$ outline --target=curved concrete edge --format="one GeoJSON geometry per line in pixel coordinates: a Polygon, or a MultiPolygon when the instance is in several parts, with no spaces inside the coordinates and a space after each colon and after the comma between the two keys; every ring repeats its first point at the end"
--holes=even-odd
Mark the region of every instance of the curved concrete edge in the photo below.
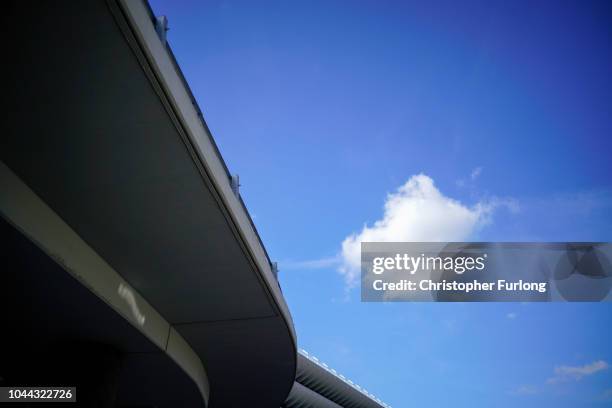
{"type": "Polygon", "coordinates": [[[247,213],[238,197],[233,192],[225,165],[221,158],[209,132],[204,123],[176,66],[168,51],[157,35],[148,6],[141,0],[107,0],[113,14],[118,11],[113,9],[116,1],[129,25],[147,62],[177,118],[178,122],[177,127],[180,133],[184,132],[187,139],[188,148],[193,149],[196,163],[210,183],[221,201],[220,206],[227,211],[230,223],[237,233],[239,240],[259,272],[276,306],[286,322],[294,343],[297,357],[297,340],[294,326],[290,313],[270,264],[268,257],[247,213]]]}
{"type": "Polygon", "coordinates": [[[206,372],[202,363],[197,353],[193,350],[182,336],[176,331],[174,327],[170,327],[166,352],[195,382],[204,398],[207,406],[210,393],[210,387],[206,372]]]}
{"type": "Polygon", "coordinates": [[[188,344],[152,306],[113,269],[22,181],[0,160],[0,215],[38,246],[69,273],[162,350],[166,352],[194,382],[198,388],[206,406],[209,399],[209,381],[203,365],[199,357],[188,344]]]}

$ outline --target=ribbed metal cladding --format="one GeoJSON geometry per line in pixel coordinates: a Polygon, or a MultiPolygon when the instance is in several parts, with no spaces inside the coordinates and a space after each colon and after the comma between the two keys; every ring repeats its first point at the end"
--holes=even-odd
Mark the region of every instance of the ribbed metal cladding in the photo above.
{"type": "Polygon", "coordinates": [[[285,408],[342,408],[341,406],[328,399],[314,391],[313,391],[297,382],[295,382],[284,405],[285,408]]]}
{"type": "Polygon", "coordinates": [[[301,354],[298,354],[298,365],[297,369],[296,382],[319,394],[329,400],[345,408],[385,408],[386,405],[377,402],[329,371],[320,366],[301,354]]]}

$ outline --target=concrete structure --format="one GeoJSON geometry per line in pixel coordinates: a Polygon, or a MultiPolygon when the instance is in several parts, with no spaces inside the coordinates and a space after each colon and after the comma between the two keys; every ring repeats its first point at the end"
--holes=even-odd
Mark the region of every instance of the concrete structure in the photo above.
{"type": "Polygon", "coordinates": [[[0,230],[3,282],[0,300],[3,334],[0,339],[1,384],[75,384],[81,406],[305,407],[344,406],[349,408],[383,406],[341,382],[297,352],[295,330],[272,264],[189,89],[165,40],[164,19],[154,18],[147,4],[139,0],[91,0],[67,2],[11,3],[7,16],[10,34],[7,98],[9,105],[0,142],[0,230]]]}

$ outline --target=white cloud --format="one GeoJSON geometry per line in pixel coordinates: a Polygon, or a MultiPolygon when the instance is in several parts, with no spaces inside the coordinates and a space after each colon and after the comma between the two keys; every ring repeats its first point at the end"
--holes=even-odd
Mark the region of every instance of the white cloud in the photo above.
{"type": "Polygon", "coordinates": [[[420,174],[413,176],[395,192],[388,195],[384,207],[384,216],[371,226],[365,225],[361,231],[348,236],[342,243],[341,255],[342,263],[339,269],[349,288],[354,287],[359,280],[360,268],[360,242],[439,242],[464,241],[468,239],[482,226],[489,222],[494,208],[504,203],[498,200],[482,201],[470,207],[444,195],[437,189],[432,179],[426,175],[420,174]]]}
{"type": "Polygon", "coordinates": [[[517,318],[518,316],[518,314],[514,312],[511,312],[506,315],[507,318],[512,320],[517,318]]]}
{"type": "Polygon", "coordinates": [[[585,377],[607,369],[609,367],[608,363],[602,360],[599,360],[592,363],[581,366],[557,366],[554,370],[554,376],[547,380],[547,384],[553,384],[573,380],[577,381],[585,377]]]}

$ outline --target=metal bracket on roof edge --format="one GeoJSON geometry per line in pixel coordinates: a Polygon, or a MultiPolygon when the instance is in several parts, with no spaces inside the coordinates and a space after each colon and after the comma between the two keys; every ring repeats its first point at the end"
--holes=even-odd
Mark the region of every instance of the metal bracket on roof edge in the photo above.
{"type": "Polygon", "coordinates": [[[169,29],[168,24],[168,20],[166,16],[162,15],[155,18],[155,29],[161,42],[165,46],[167,42],[167,32],[169,29]]]}
{"type": "Polygon", "coordinates": [[[278,267],[278,263],[276,262],[271,262],[270,264],[272,272],[276,279],[278,280],[278,271],[279,271],[278,267]]]}
{"type": "Polygon", "coordinates": [[[230,182],[232,190],[237,198],[239,198],[239,187],[240,189],[239,175],[237,174],[231,176],[230,182]]]}

